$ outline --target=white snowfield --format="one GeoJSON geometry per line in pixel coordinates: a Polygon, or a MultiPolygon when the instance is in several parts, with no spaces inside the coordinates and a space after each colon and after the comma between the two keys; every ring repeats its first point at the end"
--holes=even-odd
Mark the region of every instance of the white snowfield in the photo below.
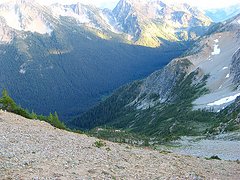
{"type": "Polygon", "coordinates": [[[229,103],[235,101],[235,100],[239,95],[240,97],[240,93],[238,93],[236,94],[231,96],[225,97],[211,103],[207,104],[209,106],[218,106],[229,103]]]}
{"type": "Polygon", "coordinates": [[[221,53],[221,49],[220,49],[218,44],[217,43],[220,41],[217,39],[213,41],[216,43],[214,46],[214,52],[213,50],[212,55],[219,55],[221,53]]]}
{"type": "Polygon", "coordinates": [[[20,69],[19,73],[24,74],[26,73],[26,70],[24,69],[20,69]]]}

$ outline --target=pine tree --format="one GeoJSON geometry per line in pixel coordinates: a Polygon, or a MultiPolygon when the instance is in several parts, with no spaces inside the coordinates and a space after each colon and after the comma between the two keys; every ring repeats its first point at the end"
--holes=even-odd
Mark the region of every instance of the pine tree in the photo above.
{"type": "Polygon", "coordinates": [[[53,113],[55,114],[50,113],[50,115],[48,117],[48,122],[55,127],[59,128],[60,129],[66,129],[66,125],[65,127],[64,123],[62,123],[59,119],[57,112],[53,113]]]}
{"type": "Polygon", "coordinates": [[[51,124],[53,124],[54,120],[54,118],[51,112],[48,117],[48,122],[51,124]]]}
{"type": "Polygon", "coordinates": [[[37,114],[33,111],[32,110],[31,117],[33,119],[37,119],[38,118],[37,114]]]}
{"type": "Polygon", "coordinates": [[[9,96],[7,91],[5,88],[2,92],[2,97],[0,99],[0,107],[4,110],[10,111],[12,112],[17,109],[17,106],[13,99],[9,96]]]}
{"type": "Polygon", "coordinates": [[[53,117],[54,119],[54,124],[53,125],[58,128],[61,129],[66,129],[66,125],[65,127],[64,123],[62,123],[59,119],[57,112],[55,112],[53,117]]]}

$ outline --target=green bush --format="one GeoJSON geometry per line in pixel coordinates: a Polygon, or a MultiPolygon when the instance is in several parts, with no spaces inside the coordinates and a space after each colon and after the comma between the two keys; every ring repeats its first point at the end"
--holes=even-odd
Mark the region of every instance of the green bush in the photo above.
{"type": "Polygon", "coordinates": [[[100,148],[106,146],[106,143],[100,140],[98,142],[97,140],[94,144],[95,147],[100,148]]]}
{"type": "Polygon", "coordinates": [[[209,158],[205,158],[208,160],[221,160],[221,158],[220,158],[216,155],[212,156],[209,158]]]}

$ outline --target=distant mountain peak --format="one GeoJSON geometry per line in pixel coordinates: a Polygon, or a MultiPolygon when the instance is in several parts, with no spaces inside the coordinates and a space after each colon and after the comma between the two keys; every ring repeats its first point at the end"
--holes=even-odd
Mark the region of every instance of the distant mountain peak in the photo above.
{"type": "Polygon", "coordinates": [[[35,33],[35,32],[41,34],[50,34],[52,31],[51,27],[51,23],[49,22],[45,16],[47,13],[45,8],[38,4],[34,1],[24,0],[13,0],[4,4],[0,4],[0,16],[4,19],[6,24],[11,28],[20,31],[27,31],[35,33]]]}
{"type": "Polygon", "coordinates": [[[230,18],[235,16],[240,13],[240,3],[237,4],[232,6],[231,6],[223,8],[211,9],[206,10],[205,13],[208,17],[209,17],[215,22],[222,22],[230,18]]]}

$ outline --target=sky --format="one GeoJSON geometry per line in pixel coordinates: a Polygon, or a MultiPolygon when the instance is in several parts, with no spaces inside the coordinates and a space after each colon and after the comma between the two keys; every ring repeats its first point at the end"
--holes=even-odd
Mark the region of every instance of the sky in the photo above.
{"type": "MultiPolygon", "coordinates": [[[[197,6],[198,8],[205,9],[221,8],[226,7],[237,4],[237,3],[240,4],[240,1],[238,0],[164,0],[162,1],[167,1],[171,3],[184,2],[189,4],[193,6],[197,6]]],[[[69,4],[79,2],[81,2],[85,4],[92,4],[99,7],[114,8],[119,0],[35,0],[38,2],[45,4],[50,4],[58,2],[64,4],[69,4]]],[[[0,0],[0,3],[6,1],[10,1],[8,0],[0,0]]]]}

